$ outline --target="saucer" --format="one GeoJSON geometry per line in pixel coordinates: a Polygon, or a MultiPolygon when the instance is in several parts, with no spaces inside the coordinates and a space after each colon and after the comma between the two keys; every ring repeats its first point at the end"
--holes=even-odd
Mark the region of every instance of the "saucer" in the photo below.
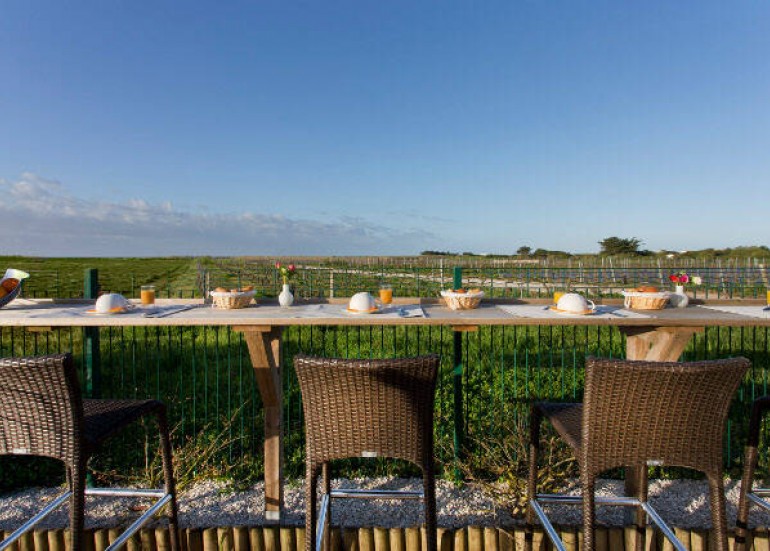
{"type": "Polygon", "coordinates": [[[377,307],[375,307],[369,310],[354,310],[346,307],[346,311],[351,314],[358,315],[366,315],[379,313],[383,310],[377,307]]]}
{"type": "Polygon", "coordinates": [[[127,313],[132,310],[131,308],[117,307],[105,312],[99,312],[93,309],[91,310],[87,310],[86,313],[92,315],[110,315],[123,314],[127,313]]]}
{"type": "Polygon", "coordinates": [[[561,314],[572,315],[592,315],[596,314],[596,310],[592,310],[588,309],[581,312],[576,312],[558,309],[556,306],[551,306],[547,309],[561,314]]]}

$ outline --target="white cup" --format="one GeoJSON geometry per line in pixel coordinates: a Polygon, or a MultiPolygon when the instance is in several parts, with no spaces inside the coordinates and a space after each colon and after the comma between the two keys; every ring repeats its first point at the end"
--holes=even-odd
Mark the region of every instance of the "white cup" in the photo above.
{"type": "Polygon", "coordinates": [[[581,314],[589,310],[594,311],[596,307],[594,303],[581,295],[576,293],[567,293],[560,297],[557,303],[557,309],[567,312],[581,314]]]}
{"type": "Polygon", "coordinates": [[[96,312],[101,313],[108,313],[117,308],[125,308],[129,305],[127,299],[120,294],[116,293],[109,293],[101,296],[97,299],[95,307],[96,312]]]}
{"type": "Polygon", "coordinates": [[[349,311],[367,312],[376,308],[377,304],[374,297],[369,292],[359,292],[352,296],[349,303],[349,311]]]}

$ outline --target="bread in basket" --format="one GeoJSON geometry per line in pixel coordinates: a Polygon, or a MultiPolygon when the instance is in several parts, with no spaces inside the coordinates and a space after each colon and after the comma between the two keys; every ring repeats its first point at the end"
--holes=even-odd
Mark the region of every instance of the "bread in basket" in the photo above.
{"type": "Polygon", "coordinates": [[[448,307],[453,310],[459,310],[474,309],[478,307],[485,293],[480,289],[476,289],[464,290],[460,289],[455,291],[449,290],[442,290],[441,295],[448,307]]]}
{"type": "Polygon", "coordinates": [[[647,288],[638,288],[627,291],[623,291],[625,308],[636,310],[660,310],[665,308],[669,300],[669,292],[660,292],[649,290],[641,290],[647,288]]]}
{"type": "Polygon", "coordinates": [[[0,281],[0,308],[4,307],[15,299],[21,292],[23,280],[30,277],[29,274],[20,270],[8,268],[0,281]]]}
{"type": "Polygon", "coordinates": [[[218,291],[216,290],[209,293],[212,299],[212,305],[214,308],[229,309],[237,309],[244,308],[250,305],[256,293],[254,290],[234,291],[218,291]]]}

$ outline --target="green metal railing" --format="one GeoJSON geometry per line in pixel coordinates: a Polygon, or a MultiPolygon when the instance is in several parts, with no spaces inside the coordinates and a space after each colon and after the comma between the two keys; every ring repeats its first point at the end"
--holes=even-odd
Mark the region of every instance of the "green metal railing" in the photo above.
{"type": "MultiPolygon", "coordinates": [[[[463,449],[464,438],[491,437],[526,413],[527,404],[534,399],[579,400],[582,394],[585,356],[622,357],[625,343],[617,329],[609,327],[482,327],[476,332],[456,333],[445,327],[291,327],[285,332],[283,345],[286,443],[297,448],[287,450],[287,472],[298,476],[301,472],[302,421],[300,396],[292,368],[292,358],[299,352],[329,356],[356,357],[387,357],[434,352],[441,354],[442,364],[437,393],[436,430],[440,446],[439,463],[443,466],[452,465],[452,450],[463,449]]],[[[204,429],[215,433],[226,428],[230,442],[227,453],[229,460],[244,452],[258,454],[262,435],[261,408],[250,365],[248,352],[240,334],[220,327],[136,327],[99,329],[101,397],[158,398],[168,403],[178,443],[204,429]]],[[[725,444],[725,464],[734,467],[739,461],[750,400],[768,392],[770,353],[767,327],[713,328],[696,336],[683,355],[686,360],[718,358],[740,354],[751,358],[753,366],[736,398],[725,444]]],[[[48,333],[30,333],[17,327],[0,330],[0,355],[5,357],[74,351],[87,392],[89,361],[82,329],[58,329],[48,333]]]]}
{"type": "MultiPolygon", "coordinates": [[[[454,332],[450,327],[294,327],[286,329],[283,340],[285,441],[286,473],[300,477],[303,469],[302,407],[298,385],[292,366],[292,359],[299,352],[325,356],[381,358],[436,352],[442,359],[437,395],[436,426],[438,464],[448,475],[459,456],[476,453],[472,443],[478,438],[493,439],[518,423],[533,399],[580,400],[583,390],[585,356],[623,357],[626,343],[617,328],[597,326],[539,326],[481,327],[475,332],[454,332]]],[[[177,445],[202,433],[227,433],[227,446],[221,461],[237,462],[245,455],[260,456],[262,438],[262,409],[242,334],[220,327],[170,327],[85,329],[65,328],[36,333],[22,328],[0,328],[0,357],[20,356],[69,351],[75,355],[87,395],[104,397],[157,398],[168,404],[177,445]]],[[[724,452],[725,466],[732,469],[740,465],[749,405],[754,398],[767,393],[770,379],[770,341],[767,327],[710,327],[695,336],[683,354],[684,361],[743,355],[752,360],[752,367],[733,403],[724,452]]],[[[459,269],[447,274],[453,276],[443,286],[473,286],[475,274],[464,274],[459,269]]],[[[111,457],[126,468],[137,463],[137,451],[111,457]]],[[[92,294],[97,288],[95,274],[89,272],[84,294],[92,294]]]]}
{"type": "MultiPolygon", "coordinates": [[[[532,265],[516,265],[464,269],[464,286],[482,288],[491,298],[524,298],[549,296],[555,290],[574,289],[591,296],[620,296],[620,291],[643,284],[650,284],[665,288],[672,287],[667,277],[673,272],[684,270],[703,279],[703,285],[689,288],[697,298],[760,298],[770,285],[765,264],[748,266],[711,264],[698,267],[677,266],[625,267],[556,267],[532,265]]],[[[207,263],[161,264],[148,261],[153,269],[135,270],[134,265],[100,268],[100,281],[102,290],[121,293],[130,297],[137,297],[142,284],[155,284],[160,297],[191,298],[202,297],[207,289],[222,287],[228,289],[251,285],[257,290],[258,297],[275,297],[280,289],[280,279],[272,263],[263,262],[249,262],[220,259],[207,263]]],[[[326,266],[319,263],[300,266],[298,275],[293,283],[296,296],[303,298],[346,297],[362,290],[375,290],[382,281],[393,285],[395,294],[401,296],[437,296],[439,291],[452,286],[454,273],[451,267],[437,266],[352,265],[326,266]]],[[[33,270],[33,277],[25,283],[25,295],[32,297],[49,297],[70,298],[83,296],[82,270],[73,276],[71,271],[43,269],[33,270]]]]}

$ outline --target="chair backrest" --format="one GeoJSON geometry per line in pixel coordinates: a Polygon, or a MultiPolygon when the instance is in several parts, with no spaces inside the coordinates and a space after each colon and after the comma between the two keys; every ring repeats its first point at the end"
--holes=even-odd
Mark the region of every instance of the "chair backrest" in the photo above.
{"type": "Polygon", "coordinates": [[[433,422],[434,396],[439,360],[437,355],[385,360],[353,360],[311,357],[299,355],[294,358],[294,367],[299,380],[303,399],[308,460],[314,464],[347,457],[371,457],[380,456],[404,459],[421,466],[433,458],[433,422]]]}
{"type": "Polygon", "coordinates": [[[76,444],[82,433],[83,406],[76,373],[70,353],[35,357],[0,359],[0,455],[35,455],[52,457],[70,464],[75,460],[76,444]]]}
{"type": "Polygon", "coordinates": [[[723,433],[731,399],[751,363],[744,358],[682,363],[674,362],[651,362],[587,358],[582,437],[583,468],[594,475],[615,467],[642,463],[685,466],[709,473],[721,472],[723,433]]]}

